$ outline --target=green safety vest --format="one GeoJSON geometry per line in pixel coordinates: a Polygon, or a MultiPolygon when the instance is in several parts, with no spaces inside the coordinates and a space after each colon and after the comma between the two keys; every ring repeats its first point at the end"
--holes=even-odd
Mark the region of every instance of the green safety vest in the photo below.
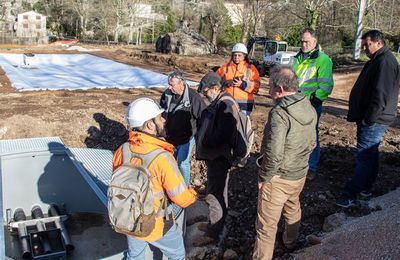
{"type": "Polygon", "coordinates": [[[321,51],[318,48],[313,51],[305,58],[303,58],[303,54],[301,51],[296,55],[294,60],[293,69],[298,77],[299,83],[299,91],[306,95],[309,99],[314,92],[316,97],[322,101],[324,101],[332,91],[333,89],[332,62],[328,55],[321,51]]]}

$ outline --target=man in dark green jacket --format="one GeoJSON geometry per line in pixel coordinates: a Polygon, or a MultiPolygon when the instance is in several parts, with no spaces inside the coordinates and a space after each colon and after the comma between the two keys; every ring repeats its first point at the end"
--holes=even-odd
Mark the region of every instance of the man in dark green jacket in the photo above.
{"type": "Polygon", "coordinates": [[[258,161],[259,168],[259,182],[258,211],[256,225],[257,237],[253,257],[255,259],[271,259],[273,255],[277,225],[283,211],[286,223],[283,239],[286,248],[293,248],[296,244],[301,215],[299,196],[303,188],[308,170],[308,159],[316,144],[316,133],[315,126],[317,119],[316,112],[305,95],[297,92],[298,88],[297,78],[293,70],[289,67],[282,67],[276,66],[271,72],[269,93],[276,103],[269,114],[268,122],[265,127],[260,157],[258,161]]]}

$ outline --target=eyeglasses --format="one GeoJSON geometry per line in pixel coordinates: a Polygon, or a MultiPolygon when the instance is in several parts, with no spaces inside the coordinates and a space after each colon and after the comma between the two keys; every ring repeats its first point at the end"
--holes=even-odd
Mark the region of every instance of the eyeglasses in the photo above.
{"type": "Polygon", "coordinates": [[[210,88],[205,88],[202,92],[204,95],[207,94],[208,91],[212,89],[210,88]]]}

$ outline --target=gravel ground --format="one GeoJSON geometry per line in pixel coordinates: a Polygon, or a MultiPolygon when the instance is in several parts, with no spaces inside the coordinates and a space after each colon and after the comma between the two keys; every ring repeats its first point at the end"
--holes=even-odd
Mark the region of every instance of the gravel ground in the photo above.
{"type": "Polygon", "coordinates": [[[400,227],[400,188],[383,196],[372,199],[369,204],[370,208],[381,209],[363,217],[353,219],[348,221],[344,225],[330,233],[325,234],[321,244],[305,249],[293,257],[296,259],[373,259],[400,259],[400,241],[399,237],[400,227]]]}

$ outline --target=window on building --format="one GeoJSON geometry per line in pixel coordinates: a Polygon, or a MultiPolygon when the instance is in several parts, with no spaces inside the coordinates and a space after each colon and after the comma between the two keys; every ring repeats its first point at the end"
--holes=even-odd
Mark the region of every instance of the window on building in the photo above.
{"type": "Polygon", "coordinates": [[[23,15],[23,19],[26,20],[28,20],[28,15],[23,15]]]}
{"type": "Polygon", "coordinates": [[[36,16],[36,20],[41,20],[41,16],[36,16]]]}
{"type": "Polygon", "coordinates": [[[36,24],[36,29],[41,29],[41,25],[40,24],[36,24]]]}
{"type": "Polygon", "coordinates": [[[23,26],[23,28],[28,28],[28,24],[26,23],[24,23],[23,26]]]}

